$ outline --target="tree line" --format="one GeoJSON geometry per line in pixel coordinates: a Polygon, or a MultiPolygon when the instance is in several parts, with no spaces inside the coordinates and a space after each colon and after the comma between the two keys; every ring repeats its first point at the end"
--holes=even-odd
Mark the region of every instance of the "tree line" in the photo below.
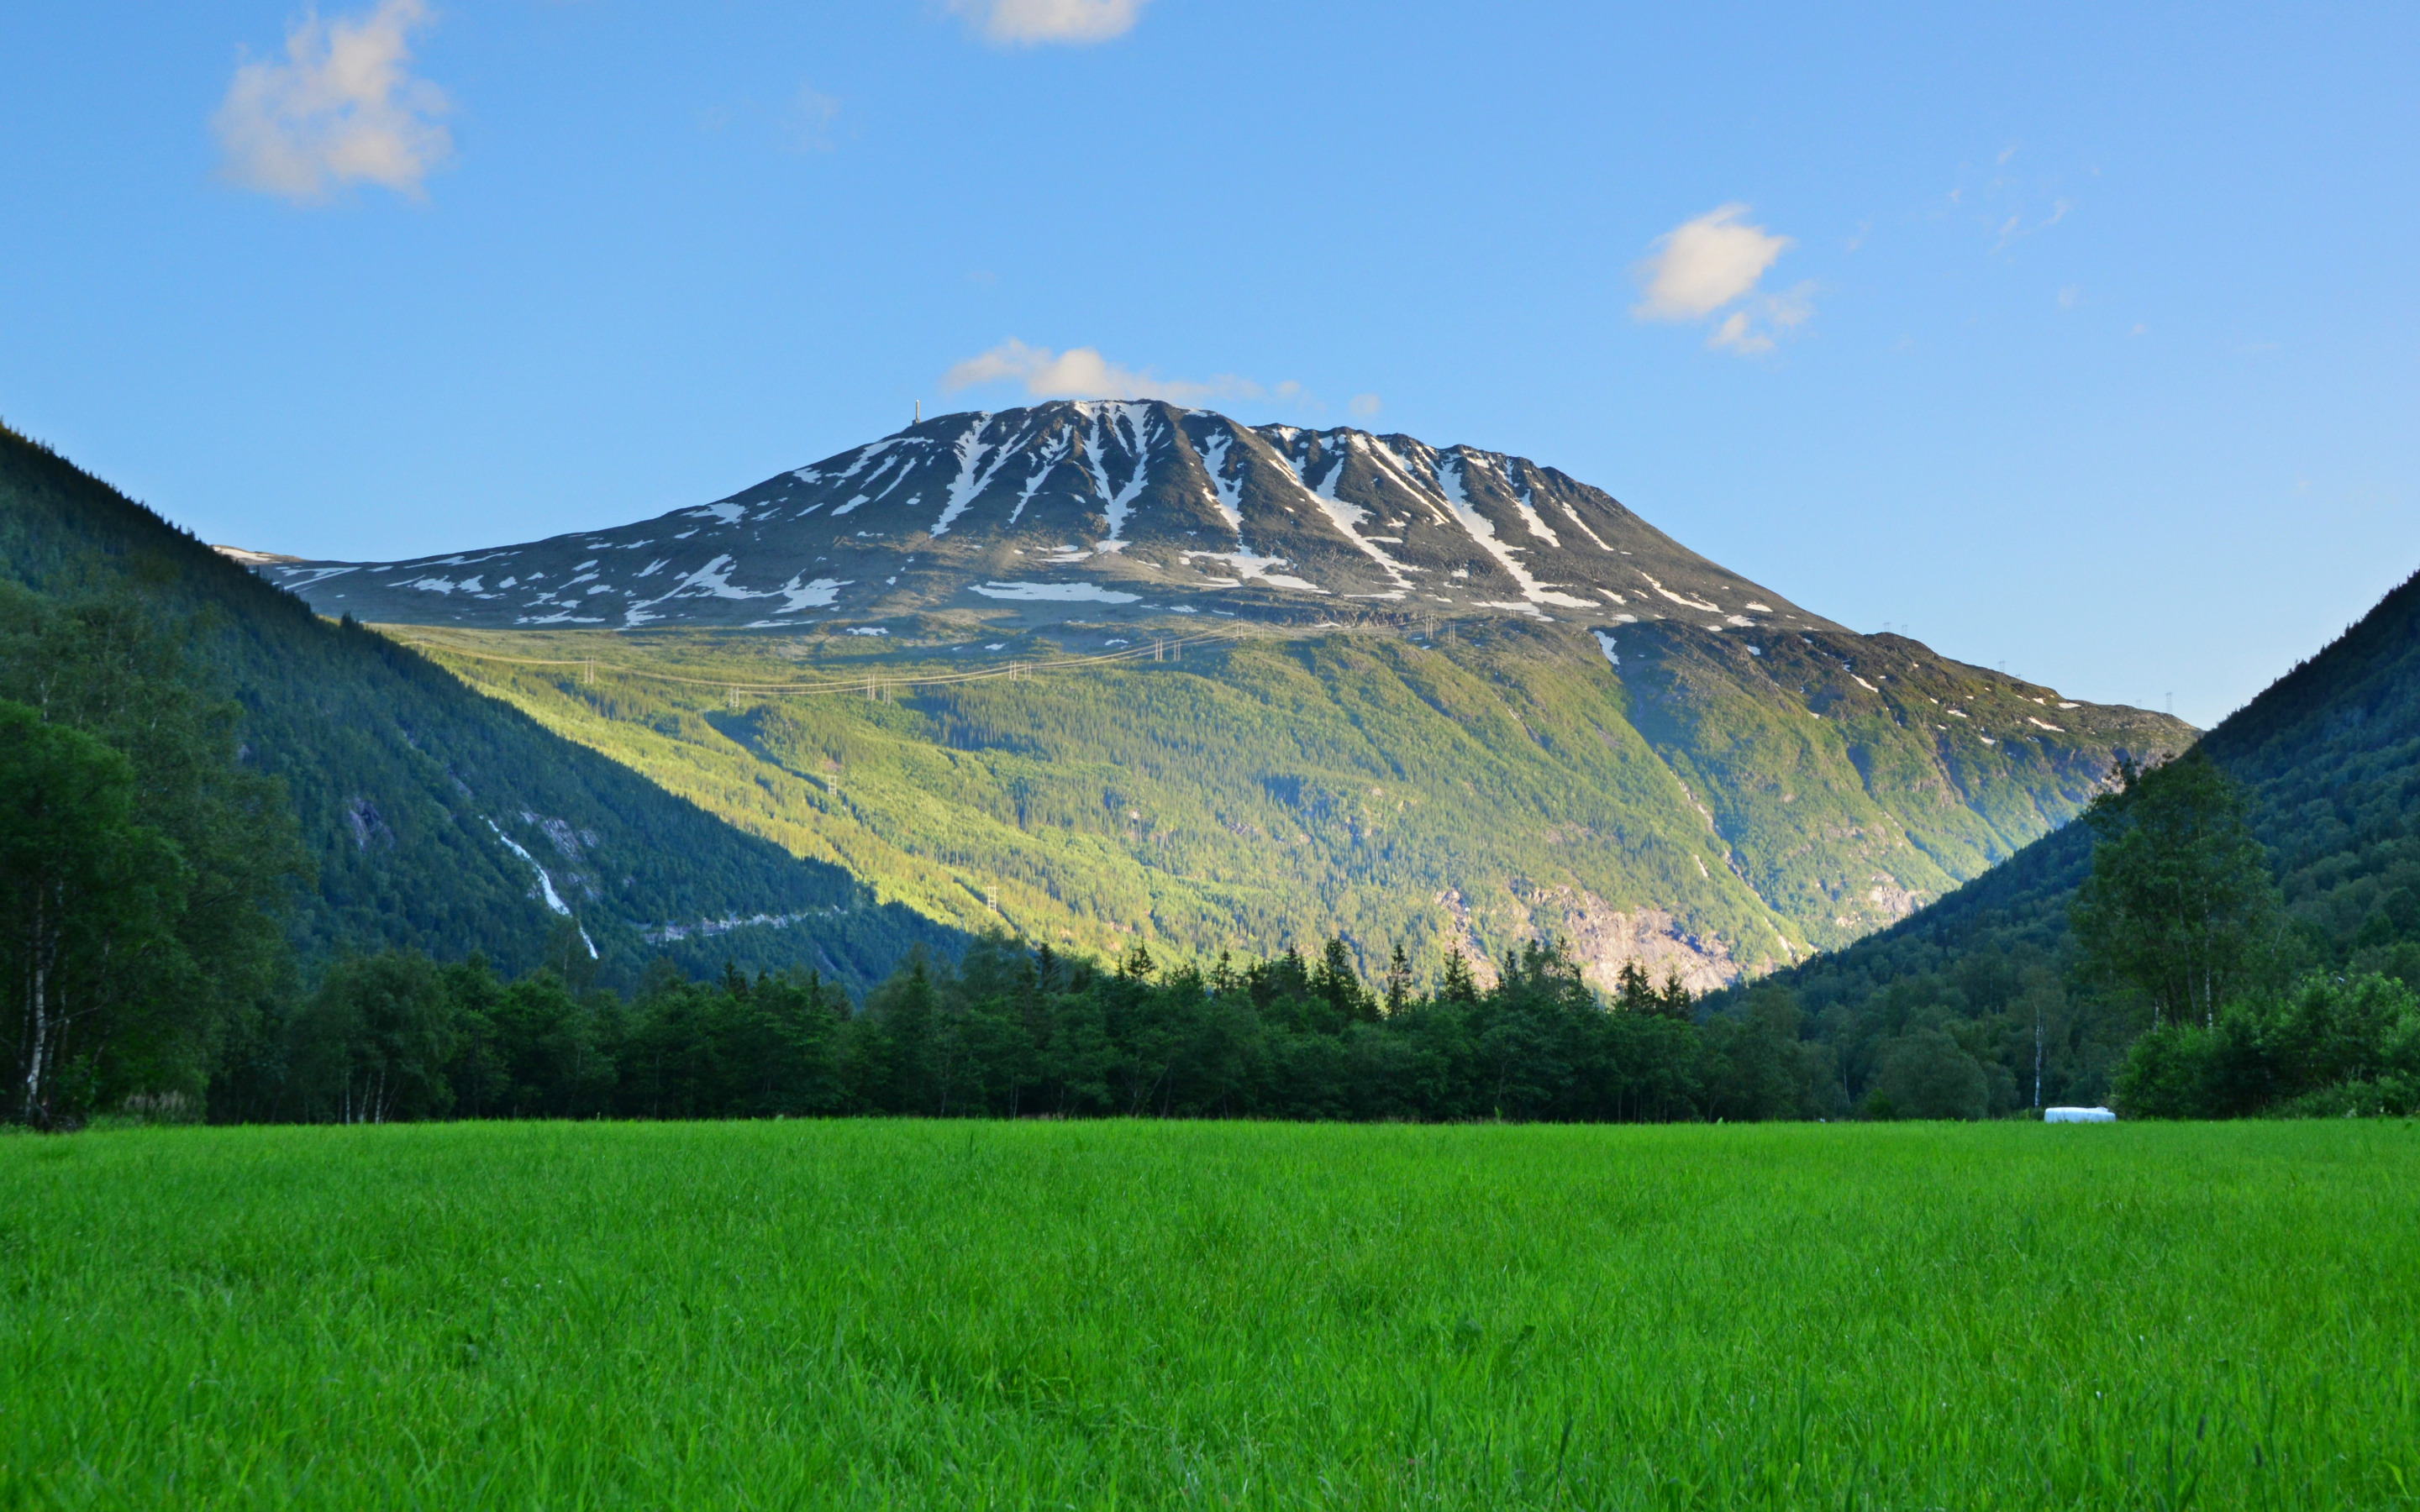
{"type": "Polygon", "coordinates": [[[1449,955],[1435,989],[1417,992],[1400,951],[1381,983],[1365,983],[1341,939],[1309,958],[1292,949],[1267,960],[1162,968],[1142,946],[1111,965],[997,935],[977,939],[955,964],[917,949],[860,1005],[814,972],[691,980],[660,964],[629,995],[581,981],[582,951],[506,983],[479,957],[447,966],[409,951],[341,961],[312,993],[240,1035],[212,1092],[210,1116],[222,1119],[378,1121],[440,1118],[1107,1117],[1643,1121],[1799,1118],[1828,1110],[1829,1071],[1793,1022],[1745,1013],[1702,1024],[1677,980],[1657,990],[1633,966],[1609,1000],[1591,991],[1563,949],[1549,941],[1526,946],[1493,986],[1480,987],[1460,955],[1449,955]]]}

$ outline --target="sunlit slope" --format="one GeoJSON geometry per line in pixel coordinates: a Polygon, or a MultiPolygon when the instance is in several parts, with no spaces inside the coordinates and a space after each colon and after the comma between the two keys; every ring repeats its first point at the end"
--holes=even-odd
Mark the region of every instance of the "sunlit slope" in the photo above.
{"type": "Polygon", "coordinates": [[[1445,641],[1385,631],[1309,634],[1170,620],[1159,630],[1171,656],[1051,668],[1053,658],[1134,653],[1156,638],[1133,625],[1012,627],[925,619],[887,639],[711,631],[501,633],[395,629],[470,681],[730,821],[808,857],[836,861],[918,911],[962,928],[1001,923],[1033,936],[1105,950],[1139,941],[1187,955],[1269,949],[1341,932],[1373,966],[1398,943],[1432,964],[1455,945],[1487,962],[1543,930],[1569,938],[1601,981],[1631,959],[1706,987],[1857,936],[1978,872],[2076,811],[2121,752],[2174,748],[2190,732],[2140,711],[2071,705],[2051,720],[2055,695],[1933,656],[1915,642],[1831,632],[1746,639],[1674,624],[1630,625],[1609,640],[1552,625],[1463,626],[1445,641]]]}

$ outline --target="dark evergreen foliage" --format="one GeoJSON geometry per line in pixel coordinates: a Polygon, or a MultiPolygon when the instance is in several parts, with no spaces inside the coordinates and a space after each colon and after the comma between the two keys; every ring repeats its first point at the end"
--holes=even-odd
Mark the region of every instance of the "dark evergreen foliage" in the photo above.
{"type": "MultiPolygon", "coordinates": [[[[1109,965],[996,936],[977,940],[955,964],[918,949],[858,1007],[817,973],[747,976],[734,967],[697,982],[660,964],[628,998],[543,968],[505,985],[483,957],[445,969],[410,951],[343,962],[283,1026],[281,1046],[239,1088],[232,1073],[213,1112],[222,1119],[327,1120],[454,1117],[700,1119],[820,1116],[1261,1118],[1308,1119],[1622,1121],[1797,1119],[1840,1112],[1831,1064],[1778,995],[1702,1026],[1672,1007],[1686,997],[1674,987],[1632,1010],[1597,999],[1560,948],[1532,944],[1496,987],[1479,990],[1456,957],[1432,994],[1397,980],[1392,1006],[1354,974],[1346,947],[1331,939],[1312,960],[1290,950],[1271,960],[1165,970],[1140,948],[1109,965]]],[[[1973,1118],[1980,1109],[1961,1104],[1931,1116],[1973,1118]]]]}

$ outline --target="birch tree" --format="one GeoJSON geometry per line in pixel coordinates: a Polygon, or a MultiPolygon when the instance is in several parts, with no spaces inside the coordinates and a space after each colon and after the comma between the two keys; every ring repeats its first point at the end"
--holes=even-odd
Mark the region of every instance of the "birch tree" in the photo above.
{"type": "Polygon", "coordinates": [[[173,842],[135,819],[136,778],[128,758],[86,733],[47,723],[31,707],[0,701],[0,916],[7,933],[0,945],[14,1017],[12,1088],[15,1117],[39,1129],[70,1125],[87,1109],[97,1060],[126,1017],[183,964],[175,928],[190,887],[191,874],[173,842]]]}
{"type": "Polygon", "coordinates": [[[2069,909],[2088,977],[2139,992],[2151,1005],[2153,1023],[2214,1023],[2219,1006],[2256,979],[2265,966],[2277,903],[2266,851],[2249,831],[2241,793],[2226,774],[2198,748],[2149,771],[2124,767],[2119,790],[2096,798],[2083,818],[2094,834],[2092,871],[2069,909]]]}

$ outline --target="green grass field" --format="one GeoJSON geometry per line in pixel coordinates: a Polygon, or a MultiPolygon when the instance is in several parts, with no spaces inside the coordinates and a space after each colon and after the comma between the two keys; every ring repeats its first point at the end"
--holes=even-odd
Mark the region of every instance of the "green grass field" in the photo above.
{"type": "Polygon", "coordinates": [[[0,1506],[912,1506],[2398,1507],[2420,1503],[2420,1128],[2369,1121],[2285,1125],[1557,1128],[882,1122],[175,1130],[0,1139],[0,1506]]]}

